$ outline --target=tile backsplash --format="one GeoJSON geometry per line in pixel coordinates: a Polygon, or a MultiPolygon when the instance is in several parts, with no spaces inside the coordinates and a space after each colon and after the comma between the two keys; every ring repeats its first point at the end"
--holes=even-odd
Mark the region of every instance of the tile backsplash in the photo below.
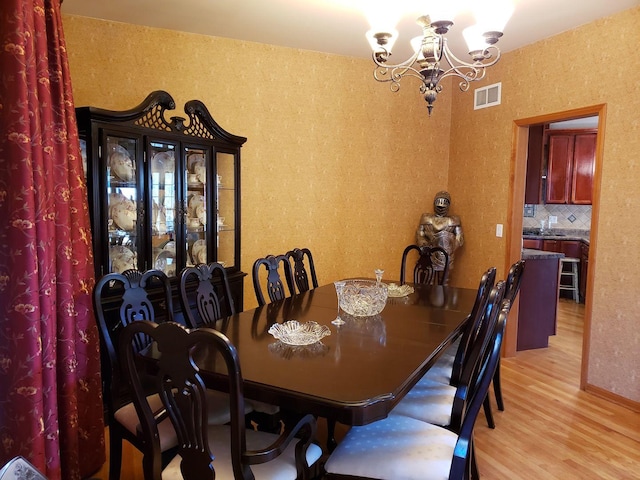
{"type": "Polygon", "coordinates": [[[539,204],[541,205],[525,205],[525,208],[530,212],[532,206],[534,211],[534,216],[525,216],[523,219],[523,228],[540,228],[540,221],[545,220],[545,228],[549,228],[548,221],[550,216],[557,216],[557,223],[551,226],[551,228],[566,229],[590,230],[592,207],[591,205],[569,205],[547,204],[539,204]]]}

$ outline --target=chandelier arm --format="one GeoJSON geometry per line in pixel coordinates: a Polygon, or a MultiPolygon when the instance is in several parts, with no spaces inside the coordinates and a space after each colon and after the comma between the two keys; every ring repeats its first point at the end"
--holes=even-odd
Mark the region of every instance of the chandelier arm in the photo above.
{"type": "Polygon", "coordinates": [[[393,64],[387,63],[386,59],[390,57],[391,53],[387,51],[384,47],[381,47],[384,52],[374,52],[372,56],[374,62],[378,67],[383,68],[393,69],[404,68],[409,68],[415,63],[417,58],[418,58],[419,52],[414,53],[412,56],[403,62],[397,64],[393,64]],[[382,61],[378,60],[378,58],[382,58],[382,61]]]}
{"type": "Polygon", "coordinates": [[[409,77],[415,77],[421,81],[425,80],[418,70],[410,66],[388,66],[384,65],[382,66],[377,66],[374,70],[374,79],[380,82],[390,82],[399,83],[402,78],[409,77]],[[384,78],[383,77],[388,75],[388,77],[384,78]]]}
{"type": "MultiPolygon", "coordinates": [[[[485,69],[481,67],[463,66],[453,66],[442,74],[440,76],[440,81],[444,78],[452,76],[456,76],[462,78],[464,83],[481,80],[485,77],[486,73],[485,69]]],[[[468,85],[464,90],[462,91],[466,91],[468,89],[468,85]]]]}
{"type": "Polygon", "coordinates": [[[466,62],[460,59],[449,49],[445,39],[443,54],[450,65],[455,68],[458,67],[467,67],[475,69],[483,69],[495,65],[499,60],[501,56],[500,50],[496,47],[492,45],[488,46],[482,51],[482,55],[485,60],[494,59],[487,62],[483,62],[479,60],[473,63],[466,62]],[[493,51],[495,55],[492,54],[493,51]]]}

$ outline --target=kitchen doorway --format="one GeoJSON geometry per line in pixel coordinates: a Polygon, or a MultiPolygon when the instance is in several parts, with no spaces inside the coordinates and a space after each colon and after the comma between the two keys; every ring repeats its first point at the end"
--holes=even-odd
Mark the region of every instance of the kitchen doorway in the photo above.
{"type": "MultiPolygon", "coordinates": [[[[520,258],[522,246],[523,216],[524,206],[529,128],[536,125],[593,117],[598,117],[598,126],[596,146],[596,156],[593,181],[589,260],[589,267],[587,275],[585,299],[580,388],[584,389],[587,380],[589,353],[589,343],[591,328],[593,278],[596,266],[597,230],[599,213],[600,185],[604,139],[604,128],[606,105],[598,105],[517,120],[514,123],[514,144],[511,176],[513,180],[510,191],[510,204],[508,218],[509,232],[509,239],[507,243],[507,258],[506,269],[520,258]]],[[[514,356],[516,352],[517,340],[517,321],[510,321],[507,325],[504,353],[505,356],[514,356]]],[[[518,319],[518,305],[513,305],[511,318],[518,319]]]]}

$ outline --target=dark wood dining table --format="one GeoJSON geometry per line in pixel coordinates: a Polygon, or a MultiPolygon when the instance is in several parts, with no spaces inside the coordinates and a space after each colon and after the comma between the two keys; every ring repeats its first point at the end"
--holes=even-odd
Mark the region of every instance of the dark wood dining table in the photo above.
{"type": "MultiPolygon", "coordinates": [[[[353,317],[341,312],[345,324],[338,328],[330,323],[337,315],[337,298],[334,285],[330,284],[255,309],[242,312],[223,320],[219,327],[236,347],[245,383],[245,397],[276,405],[291,412],[310,413],[349,425],[363,425],[386,417],[395,405],[429,368],[457,335],[472,309],[477,290],[450,287],[413,285],[416,291],[405,297],[389,299],[381,314],[371,317],[353,317]],[[289,320],[312,321],[330,328],[331,334],[317,343],[306,346],[289,346],[275,339],[268,331],[271,325],[289,320]]],[[[225,389],[225,371],[220,359],[204,354],[197,359],[204,379],[211,388],[225,389]]]]}

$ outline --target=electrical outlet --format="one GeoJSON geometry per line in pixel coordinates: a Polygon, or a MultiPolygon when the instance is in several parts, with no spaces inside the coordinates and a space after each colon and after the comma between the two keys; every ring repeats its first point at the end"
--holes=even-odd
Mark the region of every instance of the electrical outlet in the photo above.
{"type": "Polygon", "coordinates": [[[557,216],[549,216],[549,225],[556,224],[558,223],[557,216]]]}
{"type": "Polygon", "coordinates": [[[496,227],[496,237],[502,237],[503,235],[503,224],[497,224],[496,227]]]}

